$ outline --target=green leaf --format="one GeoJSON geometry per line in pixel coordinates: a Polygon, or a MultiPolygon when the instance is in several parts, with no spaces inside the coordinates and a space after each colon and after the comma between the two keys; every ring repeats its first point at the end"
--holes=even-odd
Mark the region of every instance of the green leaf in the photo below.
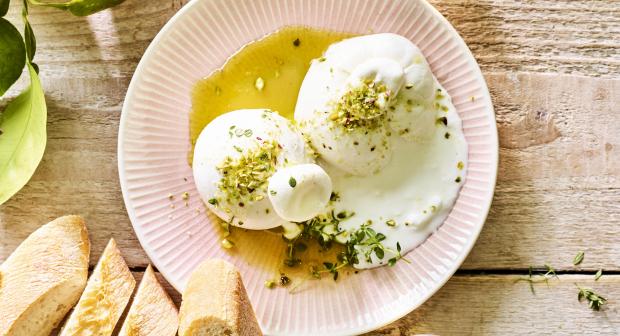
{"type": "Polygon", "coordinates": [[[0,204],[5,202],[25,185],[34,173],[43,155],[46,143],[46,130],[47,112],[43,89],[34,68],[29,64],[27,64],[31,80],[31,85],[7,106],[0,121],[0,128],[3,132],[0,136],[0,187],[0,204]]]}
{"type": "Polygon", "coordinates": [[[604,270],[600,269],[596,272],[594,279],[596,281],[598,281],[601,277],[604,274],[602,273],[603,271],[604,270]]]}
{"type": "Polygon", "coordinates": [[[87,16],[108,8],[110,8],[124,2],[124,0],[73,0],[61,3],[48,3],[37,0],[27,0],[32,4],[36,5],[52,7],[70,11],[73,15],[80,16],[87,16]]]}
{"type": "Polygon", "coordinates": [[[24,43],[19,32],[11,23],[4,19],[0,18],[0,96],[4,95],[4,94],[20,76],[26,60],[26,55],[24,43]]]}
{"type": "Polygon", "coordinates": [[[0,0],[0,17],[2,17],[6,15],[8,11],[9,7],[10,0],[0,0]]]}
{"type": "Polygon", "coordinates": [[[576,256],[575,256],[573,260],[573,264],[576,266],[580,264],[583,260],[585,255],[584,251],[579,251],[576,256]]]}
{"type": "Polygon", "coordinates": [[[375,247],[374,250],[375,254],[379,259],[383,259],[384,257],[384,250],[379,247],[375,247]]]}

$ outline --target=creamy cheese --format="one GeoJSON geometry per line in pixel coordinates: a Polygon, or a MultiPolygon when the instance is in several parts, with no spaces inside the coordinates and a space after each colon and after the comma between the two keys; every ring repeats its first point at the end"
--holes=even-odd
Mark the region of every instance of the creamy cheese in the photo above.
{"type": "Polygon", "coordinates": [[[309,150],[302,135],[289,121],[272,111],[259,109],[231,111],[215,119],[201,132],[195,147],[193,165],[194,176],[199,193],[209,209],[223,220],[237,226],[250,229],[268,229],[281,225],[288,220],[301,221],[314,217],[324,209],[331,193],[331,182],[328,176],[319,166],[311,165],[314,161],[313,153],[309,150]],[[297,185],[293,188],[288,184],[291,178],[295,179],[297,185]],[[271,190],[272,195],[268,195],[268,186],[271,190]]]}
{"type": "MultiPolygon", "coordinates": [[[[467,160],[467,145],[461,126],[461,121],[448,95],[433,76],[429,66],[419,49],[404,37],[393,34],[377,34],[348,39],[330,46],[322,57],[313,61],[301,88],[295,112],[295,119],[320,156],[318,162],[331,178],[334,190],[341,197],[334,205],[336,213],[343,211],[356,214],[340,221],[340,230],[355,232],[364,224],[371,223],[372,229],[385,235],[385,256],[380,259],[372,252],[370,262],[361,256],[356,268],[367,268],[384,264],[396,254],[398,244],[404,254],[423,242],[447,217],[464,180],[467,160]]],[[[362,256],[367,247],[361,245],[356,247],[362,256]]]]}

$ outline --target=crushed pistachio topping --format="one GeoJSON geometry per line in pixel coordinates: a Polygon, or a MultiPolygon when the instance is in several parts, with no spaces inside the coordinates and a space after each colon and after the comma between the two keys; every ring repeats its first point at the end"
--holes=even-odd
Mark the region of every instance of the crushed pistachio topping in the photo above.
{"type": "Polygon", "coordinates": [[[276,285],[275,281],[271,280],[266,280],[264,284],[265,284],[265,287],[271,289],[275,288],[276,285]]]}
{"type": "MultiPolygon", "coordinates": [[[[278,156],[281,150],[281,146],[275,141],[264,141],[257,147],[253,149],[247,150],[239,157],[235,159],[228,157],[217,167],[218,171],[222,176],[218,186],[220,191],[224,198],[228,203],[240,203],[258,201],[264,198],[263,194],[267,191],[268,179],[272,176],[275,171],[278,156]]],[[[216,205],[218,200],[215,199],[216,205]]]]}
{"type": "Polygon", "coordinates": [[[464,167],[464,163],[461,161],[460,160],[457,164],[457,168],[460,170],[462,170],[464,167]]]}
{"type": "Polygon", "coordinates": [[[264,81],[262,77],[258,77],[255,81],[255,87],[258,91],[262,91],[265,85],[264,81]]]}
{"type": "Polygon", "coordinates": [[[386,109],[381,107],[379,103],[381,100],[385,100],[390,97],[390,92],[384,84],[378,84],[370,80],[365,80],[359,87],[352,88],[348,91],[334,103],[334,109],[328,118],[334,123],[350,131],[361,128],[366,130],[370,130],[380,127],[386,116],[386,109]]]}
{"type": "Polygon", "coordinates": [[[230,249],[234,247],[234,243],[228,239],[224,238],[221,242],[222,247],[226,249],[230,249]]]}

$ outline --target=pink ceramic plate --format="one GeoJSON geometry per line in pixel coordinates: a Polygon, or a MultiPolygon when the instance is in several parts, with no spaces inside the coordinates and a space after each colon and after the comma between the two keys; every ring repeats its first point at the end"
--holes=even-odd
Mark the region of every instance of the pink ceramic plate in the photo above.
{"type": "Polygon", "coordinates": [[[262,329],[268,335],[348,335],[369,331],[400,318],[420,305],[441,287],[457,269],[472,247],[483,225],[492,199],[498,163],[498,141],[493,109],[487,87],[473,56],[452,26],[429,4],[420,0],[379,1],[361,0],[275,0],[253,1],[196,0],[189,3],[170,20],[148,48],[132,79],[123,108],[119,134],[119,173],[127,211],[141,244],[156,266],[173,286],[182,291],[190,271],[205,258],[217,257],[227,259],[239,267],[262,329]],[[363,34],[370,32],[393,32],[405,36],[419,46],[427,58],[435,75],[451,96],[461,118],[469,147],[469,167],[466,180],[453,210],[441,227],[420,246],[406,256],[412,263],[399,263],[393,268],[383,267],[345,278],[337,284],[330,280],[315,281],[310,289],[293,294],[282,288],[272,290],[265,288],[264,281],[273,275],[255,265],[256,261],[229,255],[220,248],[218,229],[204,209],[195,188],[186,154],[190,147],[188,122],[192,86],[200,79],[222,65],[228,57],[244,45],[286,25],[304,25],[363,34]],[[178,196],[172,209],[167,194],[181,195],[184,191],[190,194],[188,208],[178,196]]]}

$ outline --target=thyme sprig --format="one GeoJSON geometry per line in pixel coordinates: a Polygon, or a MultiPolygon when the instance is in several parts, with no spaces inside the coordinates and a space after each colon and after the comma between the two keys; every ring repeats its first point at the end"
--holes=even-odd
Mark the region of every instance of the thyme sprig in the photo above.
{"type": "Polygon", "coordinates": [[[293,240],[283,238],[287,243],[285,266],[294,267],[301,264],[301,260],[296,253],[306,251],[307,246],[304,241],[313,240],[317,241],[322,251],[330,250],[334,241],[344,245],[345,250],[337,255],[337,262],[327,261],[323,263],[324,268],[310,266],[310,273],[312,278],[321,279],[323,274],[332,274],[334,281],[338,279],[338,271],[344,267],[358,264],[360,256],[367,262],[371,264],[373,253],[378,260],[383,260],[387,253],[394,255],[386,262],[390,266],[394,266],[398,260],[410,261],[402,256],[400,243],[397,242],[395,250],[384,245],[386,237],[383,233],[377,232],[371,227],[372,221],[367,221],[358,229],[352,232],[342,230],[339,225],[341,221],[346,220],[354,216],[354,212],[341,211],[337,214],[333,211],[316,217],[303,223],[303,232],[293,240]]]}
{"type": "Polygon", "coordinates": [[[579,290],[578,295],[578,300],[581,302],[584,298],[588,301],[589,306],[592,310],[599,311],[603,305],[607,302],[607,299],[600,295],[594,292],[593,289],[585,287],[580,287],[579,285],[575,284],[579,290]]]}
{"type": "Polygon", "coordinates": [[[534,274],[533,266],[529,266],[528,272],[528,276],[521,277],[516,280],[516,282],[525,281],[529,282],[530,289],[533,294],[535,294],[534,285],[536,283],[545,282],[548,286],[548,281],[553,278],[558,278],[555,269],[551,266],[547,264],[543,264],[546,269],[546,273],[542,274],[534,274]]]}

